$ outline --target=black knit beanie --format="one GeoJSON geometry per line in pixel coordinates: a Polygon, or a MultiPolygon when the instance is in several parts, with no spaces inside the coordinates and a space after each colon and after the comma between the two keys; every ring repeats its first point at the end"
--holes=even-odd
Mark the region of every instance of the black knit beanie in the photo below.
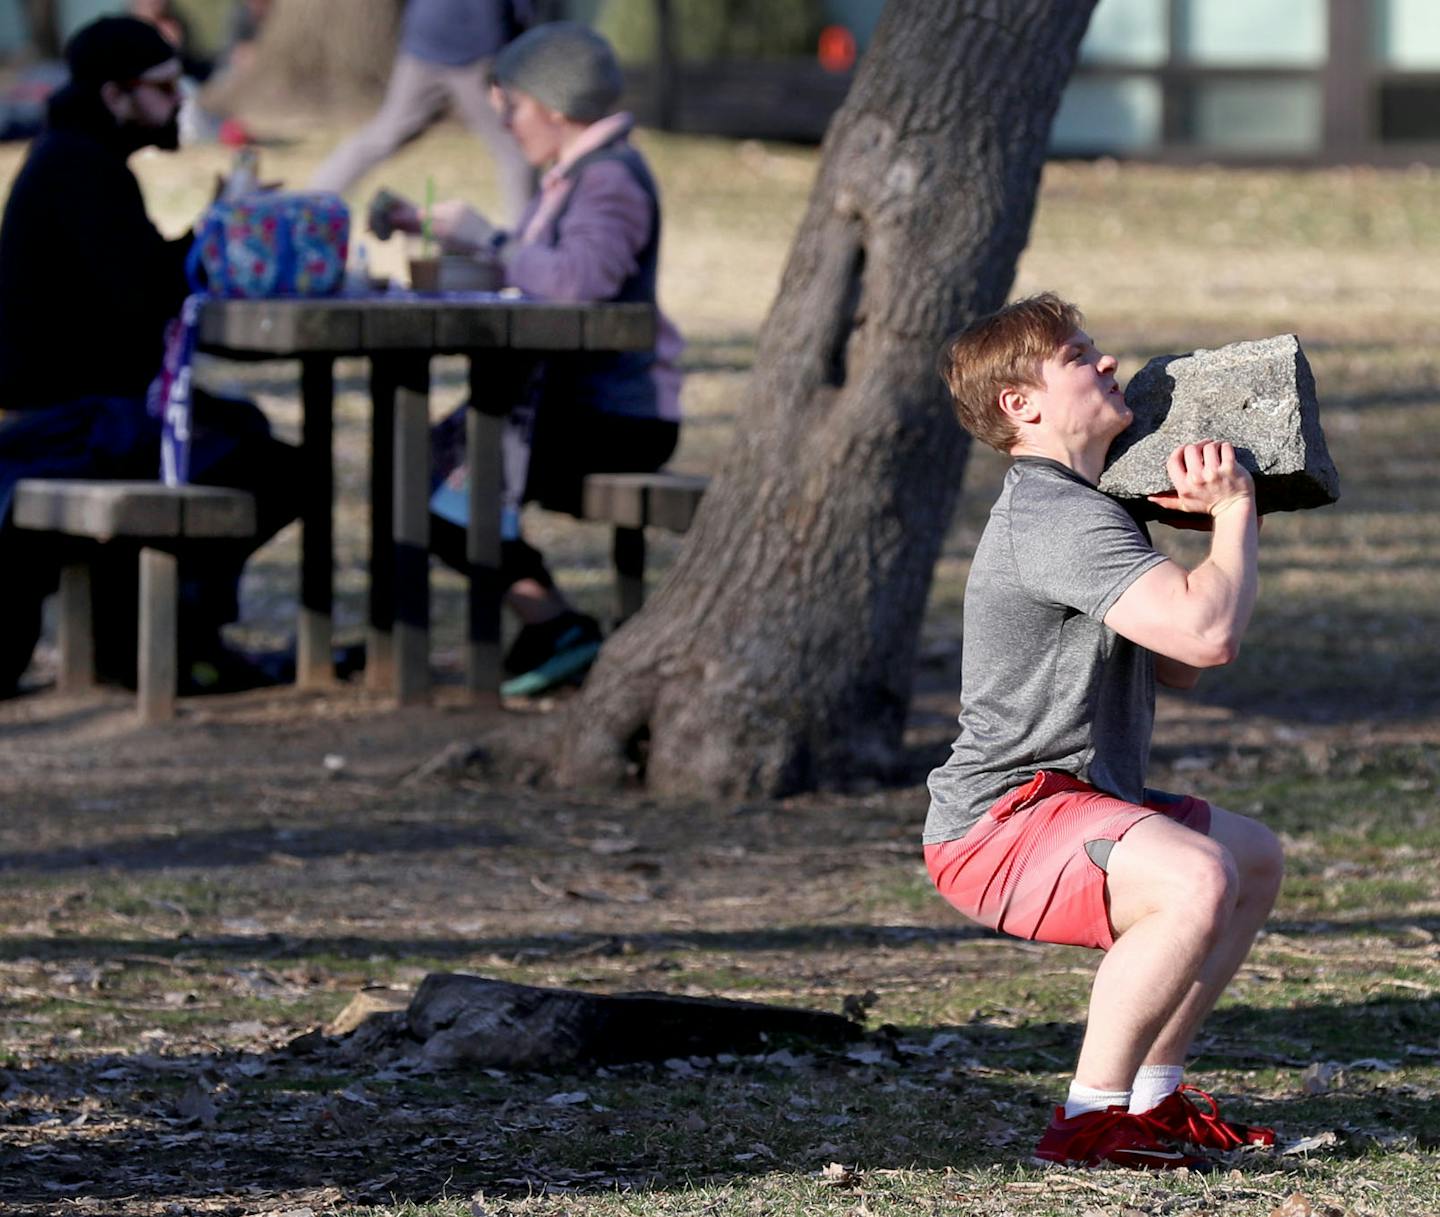
{"type": "Polygon", "coordinates": [[[64,52],[73,83],[90,86],[136,79],[152,68],[177,57],[176,48],[151,24],[130,16],[105,16],[79,29],[67,42],[64,52]]]}

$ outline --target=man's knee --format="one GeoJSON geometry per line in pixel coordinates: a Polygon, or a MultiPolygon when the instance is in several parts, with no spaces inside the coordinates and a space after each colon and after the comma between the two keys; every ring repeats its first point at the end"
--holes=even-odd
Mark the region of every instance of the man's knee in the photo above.
{"type": "Polygon", "coordinates": [[[1176,900],[1192,909],[1200,920],[1213,923],[1218,930],[1227,921],[1237,902],[1240,886],[1239,866],[1231,850],[1215,843],[1206,843],[1215,847],[1210,849],[1197,849],[1178,861],[1175,878],[1176,900]]]}
{"type": "Polygon", "coordinates": [[[1119,841],[1111,860],[1107,882],[1113,922],[1121,932],[1145,918],[1156,914],[1172,920],[1186,932],[1212,941],[1222,934],[1236,907],[1240,885],[1239,869],[1233,854],[1223,843],[1193,833],[1175,832],[1166,824],[1146,836],[1143,823],[1119,841]]]}
{"type": "Polygon", "coordinates": [[[1242,871],[1242,884],[1248,888],[1256,888],[1269,892],[1272,898],[1277,893],[1284,875],[1285,864],[1283,846],[1275,833],[1266,826],[1250,820],[1251,830],[1238,860],[1242,871]]]}
{"type": "Polygon", "coordinates": [[[1239,870],[1242,887],[1248,890],[1270,890],[1272,894],[1278,890],[1284,871],[1284,848],[1274,832],[1264,824],[1248,817],[1216,809],[1211,831],[1214,838],[1224,844],[1234,856],[1239,870]]]}

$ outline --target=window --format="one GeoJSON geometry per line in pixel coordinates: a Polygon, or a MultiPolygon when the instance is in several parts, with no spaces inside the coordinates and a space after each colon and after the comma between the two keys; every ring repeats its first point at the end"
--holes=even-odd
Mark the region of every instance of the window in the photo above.
{"type": "Polygon", "coordinates": [[[1318,81],[1302,80],[1234,80],[1205,82],[1195,87],[1192,115],[1194,143],[1221,148],[1259,152],[1301,152],[1320,148],[1322,136],[1322,93],[1318,81]]]}
{"type": "Polygon", "coordinates": [[[1177,38],[1179,57],[1202,66],[1284,65],[1298,67],[1321,67],[1327,56],[1327,0],[1183,0],[1177,38]]]}
{"type": "Polygon", "coordinates": [[[1055,152],[1074,154],[1133,151],[1158,144],[1161,130],[1162,98],[1160,84],[1149,76],[1077,78],[1067,88],[1052,129],[1051,147],[1055,152]]]}
{"type": "Polygon", "coordinates": [[[1080,50],[1081,63],[1108,64],[1143,67],[1161,66],[1167,61],[1169,53],[1168,0],[1101,0],[1094,11],[1080,50]]]}
{"type": "Polygon", "coordinates": [[[1403,70],[1440,70],[1440,6],[1433,0],[1374,0],[1372,12],[1375,60],[1384,67],[1403,70]]]}

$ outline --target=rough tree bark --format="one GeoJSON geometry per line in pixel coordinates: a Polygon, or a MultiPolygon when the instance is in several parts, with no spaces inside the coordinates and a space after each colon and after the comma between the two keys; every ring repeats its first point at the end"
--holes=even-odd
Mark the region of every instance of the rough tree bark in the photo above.
{"type": "Polygon", "coordinates": [[[618,782],[639,755],[647,785],[660,794],[776,795],[889,771],[899,753],[921,618],[936,558],[955,503],[968,447],[947,406],[935,363],[942,340],[972,317],[1004,303],[1029,230],[1051,122],[1094,0],[890,0],[849,96],[826,133],[816,185],[761,340],[737,439],[709,490],[676,567],[642,612],[610,640],[567,717],[557,778],[580,786],[618,782]]]}
{"type": "Polygon", "coordinates": [[[218,77],[205,91],[205,105],[222,113],[241,107],[287,106],[299,100],[314,105],[351,105],[378,97],[387,80],[396,49],[401,0],[275,0],[261,29],[251,69],[218,77]]]}

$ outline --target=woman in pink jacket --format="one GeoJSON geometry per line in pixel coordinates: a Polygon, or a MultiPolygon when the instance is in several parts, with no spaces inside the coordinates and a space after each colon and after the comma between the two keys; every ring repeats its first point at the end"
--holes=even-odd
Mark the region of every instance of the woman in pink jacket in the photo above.
{"type": "MultiPolygon", "coordinates": [[[[562,301],[655,301],[661,212],[655,183],[642,157],[628,141],[633,117],[615,110],[623,87],[620,70],[608,42],[585,26],[561,21],[535,27],[502,50],[492,66],[492,98],[529,164],[544,171],[538,192],[513,230],[500,229],[463,201],[436,203],[429,226],[445,251],[495,258],[506,284],[537,298],[562,301]]],[[[590,355],[537,364],[530,384],[512,409],[505,427],[502,580],[523,627],[506,657],[506,694],[531,694],[583,675],[600,647],[600,631],[594,619],[575,611],[558,592],[541,556],[519,534],[519,506],[526,499],[578,515],[583,477],[592,472],[657,470],[674,451],[680,423],[678,354],[683,344],[675,327],[662,314],[653,351],[590,355]]],[[[436,427],[437,479],[458,483],[463,410],[436,427]]],[[[463,568],[464,530],[454,518],[432,515],[432,546],[441,557],[463,568]]],[[[394,201],[381,211],[381,224],[418,233],[422,216],[412,204],[394,201]]]]}

